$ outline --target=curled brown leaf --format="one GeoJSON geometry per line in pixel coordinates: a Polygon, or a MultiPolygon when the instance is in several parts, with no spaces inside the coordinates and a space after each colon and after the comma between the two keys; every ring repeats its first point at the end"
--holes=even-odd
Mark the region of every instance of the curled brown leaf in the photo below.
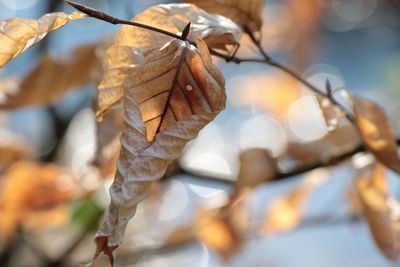
{"type": "Polygon", "coordinates": [[[27,49],[33,46],[43,39],[48,33],[57,29],[63,26],[72,20],[80,19],[85,17],[85,15],[76,11],[70,15],[68,15],[62,12],[50,13],[43,16],[37,20],[17,18],[9,19],[0,21],[0,68],[7,64],[8,62],[22,53],[27,49]]]}
{"type": "Polygon", "coordinates": [[[170,162],[179,157],[180,153],[187,142],[195,138],[200,130],[211,121],[225,106],[224,78],[216,67],[212,64],[210,54],[204,41],[196,37],[197,48],[187,42],[176,40],[172,41],[161,49],[150,50],[144,53],[145,60],[143,64],[133,67],[125,84],[124,97],[124,128],[120,138],[121,146],[120,156],[117,165],[117,172],[111,190],[111,203],[107,210],[104,223],[97,236],[107,237],[109,247],[119,245],[122,241],[127,222],[134,216],[138,204],[144,199],[150,188],[152,181],[159,179],[163,176],[170,162]]]}
{"type": "Polygon", "coordinates": [[[367,147],[380,162],[400,175],[400,160],[397,151],[397,146],[396,137],[392,129],[383,109],[371,101],[354,97],[352,99],[355,118],[357,128],[363,140],[367,147]]]}
{"type": "Polygon", "coordinates": [[[358,171],[355,181],[356,192],[360,201],[363,213],[366,219],[375,242],[385,256],[394,261],[397,261],[400,257],[400,220],[398,212],[400,205],[397,200],[389,196],[387,188],[387,184],[385,171],[386,171],[384,166],[378,163],[373,163],[358,171]]]}

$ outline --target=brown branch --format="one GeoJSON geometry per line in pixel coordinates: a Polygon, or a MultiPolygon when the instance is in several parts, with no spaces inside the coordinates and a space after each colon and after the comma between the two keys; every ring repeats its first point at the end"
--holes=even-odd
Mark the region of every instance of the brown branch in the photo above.
{"type": "MultiPolygon", "coordinates": [[[[126,254],[119,254],[119,261],[121,265],[126,265],[138,263],[141,259],[153,256],[163,255],[178,252],[183,248],[189,245],[198,243],[195,235],[188,235],[185,239],[181,239],[179,243],[167,243],[160,246],[152,247],[146,247],[138,248],[135,250],[126,252],[126,254]]],[[[303,218],[297,226],[291,230],[279,233],[277,234],[283,234],[301,230],[306,229],[312,227],[331,226],[346,225],[352,223],[357,223],[361,222],[361,216],[359,215],[355,217],[350,215],[343,215],[337,216],[329,214],[324,214],[320,215],[312,216],[307,218],[303,218]]],[[[256,235],[249,234],[244,237],[244,240],[248,240],[255,237],[259,237],[258,231],[256,235]]],[[[268,236],[264,237],[268,239],[268,236]]]]}
{"type": "MultiPolygon", "coordinates": [[[[358,153],[367,151],[366,147],[362,144],[358,144],[350,149],[343,151],[340,153],[331,156],[327,158],[321,159],[308,163],[299,165],[289,170],[285,171],[279,171],[277,175],[272,179],[267,182],[271,182],[289,179],[299,175],[304,174],[308,172],[319,168],[328,167],[334,166],[349,159],[354,155],[358,153]]],[[[235,182],[235,180],[228,179],[218,176],[214,174],[207,174],[203,172],[185,169],[181,167],[177,172],[173,173],[170,177],[173,175],[189,175],[196,179],[207,180],[207,181],[216,182],[228,185],[233,185],[235,182]]],[[[400,139],[397,139],[397,143],[400,147],[400,139]]]]}

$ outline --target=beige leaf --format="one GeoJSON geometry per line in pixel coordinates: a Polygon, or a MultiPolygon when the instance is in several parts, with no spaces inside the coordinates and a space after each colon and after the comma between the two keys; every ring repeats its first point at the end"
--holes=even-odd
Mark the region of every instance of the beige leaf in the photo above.
{"type": "Polygon", "coordinates": [[[97,235],[108,238],[108,248],[121,244],[127,223],[134,216],[137,206],[145,197],[153,181],[162,178],[170,162],[179,157],[180,153],[187,142],[195,138],[200,130],[211,121],[225,106],[224,80],[221,74],[213,64],[206,45],[200,38],[196,38],[197,48],[187,42],[174,40],[160,50],[152,50],[144,54],[145,62],[141,65],[134,67],[128,77],[124,94],[124,128],[120,138],[121,150],[114,182],[110,190],[111,198],[111,203],[107,210],[105,217],[105,222],[97,235]],[[159,119],[151,124],[151,115],[159,119]],[[187,85],[191,85],[192,89],[187,91],[187,85]],[[185,92],[179,87],[181,82],[185,92]],[[152,105],[142,105],[150,101],[152,105]],[[163,109],[168,110],[163,116],[163,109]],[[161,100],[153,102],[152,99],[161,100]],[[157,99],[157,94],[162,97],[157,99]],[[172,112],[176,112],[175,117],[172,112]]]}
{"type": "Polygon", "coordinates": [[[378,106],[374,103],[368,100],[352,97],[354,113],[356,120],[356,125],[361,136],[367,147],[380,162],[400,175],[400,160],[397,151],[397,147],[396,138],[383,109],[378,106]]]}
{"type": "Polygon", "coordinates": [[[116,165],[115,163],[118,158],[120,149],[119,138],[122,131],[123,123],[123,109],[110,109],[109,112],[105,113],[101,121],[96,121],[96,126],[97,146],[94,160],[93,161],[94,165],[98,167],[101,171],[102,177],[106,178],[110,177],[114,177],[116,169],[116,165]]]}
{"type": "Polygon", "coordinates": [[[385,167],[378,163],[374,163],[359,171],[357,176],[355,179],[356,191],[361,203],[363,213],[369,225],[370,230],[377,245],[384,254],[385,256],[394,261],[397,261],[400,257],[400,218],[399,214],[400,208],[400,204],[394,199],[388,195],[385,171],[385,167]]]}
{"type": "Polygon", "coordinates": [[[3,87],[5,91],[0,91],[3,95],[2,100],[4,101],[0,105],[0,109],[11,109],[34,105],[47,105],[56,101],[66,94],[69,90],[78,88],[93,80],[95,70],[99,63],[98,59],[95,54],[96,45],[84,45],[74,50],[69,60],[64,62],[55,59],[49,56],[45,56],[38,64],[16,88],[3,87]]]}
{"type": "MultiPolygon", "coordinates": [[[[104,78],[98,87],[99,91],[98,102],[98,118],[111,106],[120,104],[123,93],[123,83],[129,71],[136,65],[141,64],[143,59],[142,52],[144,50],[162,47],[173,39],[172,38],[161,34],[156,33],[140,28],[124,25],[116,35],[114,41],[114,45],[107,50],[103,63],[104,67],[104,78]]],[[[137,16],[132,20],[149,25],[178,34],[182,32],[189,22],[191,22],[191,33],[200,35],[205,41],[210,48],[221,48],[227,45],[238,45],[241,37],[241,30],[230,20],[221,16],[209,14],[193,5],[184,4],[155,5],[137,16]]]]}
{"type": "Polygon", "coordinates": [[[326,179],[326,172],[323,170],[316,170],[306,175],[306,176],[302,183],[281,197],[273,201],[268,208],[265,222],[262,231],[265,233],[288,231],[296,227],[301,221],[307,203],[315,189],[326,179]]]}
{"type": "Polygon", "coordinates": [[[191,3],[196,5],[201,8],[211,13],[214,13],[222,15],[231,19],[235,22],[242,27],[247,27],[250,31],[255,32],[260,31],[262,24],[262,19],[261,17],[264,5],[265,0],[203,0],[185,0],[185,2],[191,3]]]}
{"type": "Polygon", "coordinates": [[[63,26],[72,20],[84,18],[86,16],[81,13],[75,12],[70,15],[68,15],[62,12],[52,13],[43,16],[37,20],[16,18],[4,20],[0,21],[0,69],[12,59],[23,53],[27,49],[33,46],[43,39],[48,33],[57,29],[63,26]]]}
{"type": "Polygon", "coordinates": [[[253,149],[242,152],[240,155],[240,169],[238,177],[235,186],[237,192],[244,188],[249,187],[254,187],[258,185],[263,182],[271,180],[276,177],[277,173],[277,163],[268,150],[262,149],[253,149]]]}

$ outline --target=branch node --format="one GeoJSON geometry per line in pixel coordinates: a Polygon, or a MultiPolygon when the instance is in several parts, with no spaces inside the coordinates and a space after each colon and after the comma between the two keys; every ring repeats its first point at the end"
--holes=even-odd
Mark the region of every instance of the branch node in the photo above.
{"type": "Polygon", "coordinates": [[[190,32],[191,27],[191,23],[189,22],[184,29],[181,36],[183,41],[187,41],[186,40],[190,32]]]}

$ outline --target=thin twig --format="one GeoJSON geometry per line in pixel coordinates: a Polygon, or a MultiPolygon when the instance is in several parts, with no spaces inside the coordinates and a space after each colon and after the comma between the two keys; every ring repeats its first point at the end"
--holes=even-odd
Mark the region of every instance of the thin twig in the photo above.
{"type": "Polygon", "coordinates": [[[246,33],[250,36],[250,38],[264,58],[264,63],[279,69],[288,74],[297,80],[302,83],[310,89],[317,94],[327,98],[331,101],[331,103],[340,108],[345,115],[348,120],[353,124],[355,124],[355,119],[352,113],[348,111],[345,107],[334,98],[333,95],[322,91],[312,84],[304,79],[298,74],[294,71],[283,65],[273,60],[266,52],[263,48],[260,41],[256,39],[253,33],[249,29],[245,28],[246,33]]]}
{"type": "Polygon", "coordinates": [[[73,6],[73,7],[89,16],[115,25],[122,24],[129,25],[145,29],[165,35],[173,38],[185,41],[187,36],[183,35],[179,35],[148,25],[139,23],[132,21],[122,20],[118,18],[112,16],[105,13],[84,5],[71,1],[66,1],[69,5],[73,6]]]}

